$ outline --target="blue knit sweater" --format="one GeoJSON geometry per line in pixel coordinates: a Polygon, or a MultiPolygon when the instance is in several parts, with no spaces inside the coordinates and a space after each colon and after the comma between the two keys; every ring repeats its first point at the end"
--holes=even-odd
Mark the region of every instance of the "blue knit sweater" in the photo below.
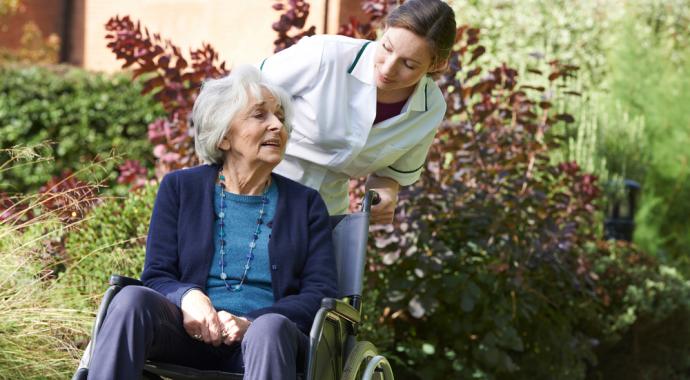
{"type": "MultiPolygon", "coordinates": [[[[214,253],[206,286],[207,293],[216,310],[225,310],[235,315],[243,316],[253,310],[270,306],[274,301],[271,285],[271,277],[268,250],[268,243],[278,195],[276,184],[272,182],[266,194],[268,202],[264,207],[264,221],[268,223],[259,226],[259,232],[249,269],[240,292],[228,291],[226,284],[238,284],[242,279],[249,249],[249,245],[257,226],[257,220],[262,204],[262,195],[243,195],[226,192],[224,217],[223,219],[226,245],[224,259],[220,256],[220,218],[214,224],[214,253]],[[224,270],[228,277],[225,282],[220,276],[221,272],[219,261],[223,260],[224,270]]],[[[216,215],[220,214],[221,204],[221,185],[215,185],[214,208],[216,215]]]]}
{"type": "MultiPolygon", "coordinates": [[[[275,301],[271,306],[254,310],[246,315],[250,320],[267,313],[282,314],[297,324],[302,331],[308,334],[322,298],[337,296],[337,279],[329,219],[325,204],[317,191],[273,173],[272,178],[278,188],[279,196],[268,246],[272,288],[275,301]]],[[[214,221],[213,198],[218,165],[203,165],[169,173],[161,181],[151,219],[146,247],[146,258],[141,278],[145,285],[159,292],[179,307],[182,296],[193,287],[204,291],[214,251],[213,225],[214,221]]]]}

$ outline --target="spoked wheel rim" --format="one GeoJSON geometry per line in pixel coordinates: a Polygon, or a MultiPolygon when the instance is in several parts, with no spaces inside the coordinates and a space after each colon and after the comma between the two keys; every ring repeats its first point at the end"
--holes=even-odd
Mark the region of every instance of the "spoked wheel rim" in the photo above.
{"type": "Polygon", "coordinates": [[[363,380],[373,379],[393,380],[392,371],[389,364],[385,358],[379,355],[375,346],[369,342],[364,341],[356,343],[348,357],[345,364],[343,373],[342,380],[363,380]]]}

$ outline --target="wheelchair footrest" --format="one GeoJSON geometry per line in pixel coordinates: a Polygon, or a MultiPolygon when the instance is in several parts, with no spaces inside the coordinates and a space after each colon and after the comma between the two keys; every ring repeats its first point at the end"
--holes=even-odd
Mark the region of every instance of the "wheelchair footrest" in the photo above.
{"type": "MultiPolygon", "coordinates": [[[[144,365],[144,372],[177,380],[243,380],[243,374],[225,372],[214,370],[202,370],[166,363],[148,362],[144,365]]],[[[298,374],[297,379],[300,380],[304,378],[302,374],[298,374]]]]}
{"type": "Polygon", "coordinates": [[[202,370],[166,363],[161,363],[147,362],[144,367],[144,371],[157,375],[167,377],[178,380],[197,380],[201,379],[208,380],[242,380],[244,375],[240,374],[232,373],[214,370],[202,370]]]}

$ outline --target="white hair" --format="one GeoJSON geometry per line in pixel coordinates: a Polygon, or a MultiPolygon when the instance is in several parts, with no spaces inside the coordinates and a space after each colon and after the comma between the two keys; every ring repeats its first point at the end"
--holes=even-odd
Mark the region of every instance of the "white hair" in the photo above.
{"type": "Polygon", "coordinates": [[[240,65],[233,69],[231,73],[222,78],[205,80],[195,101],[192,112],[192,119],[196,153],[202,163],[211,164],[222,164],[225,156],[218,146],[228,130],[232,121],[248,104],[250,96],[259,102],[263,100],[262,89],[266,89],[277,99],[283,110],[285,118],[284,126],[289,134],[291,130],[292,105],[290,96],[281,88],[268,82],[258,69],[249,65],[240,65]]]}

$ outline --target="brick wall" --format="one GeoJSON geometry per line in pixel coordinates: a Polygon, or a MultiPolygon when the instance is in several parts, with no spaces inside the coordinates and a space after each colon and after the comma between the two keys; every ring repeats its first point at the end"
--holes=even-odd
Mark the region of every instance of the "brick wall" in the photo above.
{"type": "Polygon", "coordinates": [[[64,0],[23,0],[20,9],[14,14],[0,18],[0,46],[12,49],[17,49],[20,45],[20,41],[23,33],[23,27],[27,22],[32,21],[38,26],[42,34],[47,37],[51,34],[55,34],[60,35],[62,26],[62,13],[64,0]]]}
{"type": "MultiPolygon", "coordinates": [[[[171,40],[186,52],[191,48],[200,47],[203,42],[208,42],[218,50],[221,60],[225,60],[229,66],[240,63],[256,63],[273,52],[273,40],[277,37],[271,26],[278,18],[278,13],[271,8],[275,0],[23,0],[23,11],[5,20],[0,20],[0,47],[17,47],[21,36],[21,26],[30,20],[37,24],[45,36],[54,33],[61,36],[66,32],[68,39],[63,46],[69,54],[63,57],[70,63],[93,70],[108,71],[118,70],[121,64],[106,47],[104,25],[110,17],[117,15],[128,15],[148,27],[149,31],[171,40]],[[70,5],[69,19],[70,27],[67,31],[63,30],[65,4],[70,5]]],[[[353,0],[311,0],[310,15],[306,25],[316,25],[318,33],[336,33],[340,24],[348,20],[351,15],[360,15],[360,2],[353,0]]]]}

